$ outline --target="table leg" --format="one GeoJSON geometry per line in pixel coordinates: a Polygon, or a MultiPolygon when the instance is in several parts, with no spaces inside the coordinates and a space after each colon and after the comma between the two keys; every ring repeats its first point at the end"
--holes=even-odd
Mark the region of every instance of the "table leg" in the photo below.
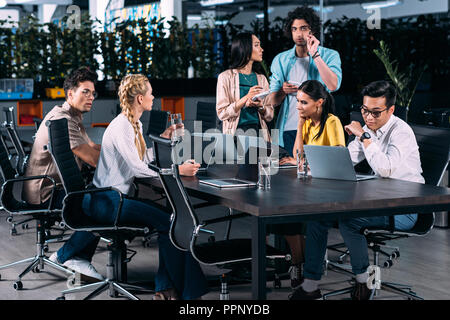
{"type": "Polygon", "coordinates": [[[266,225],[265,220],[253,215],[251,231],[252,241],[252,298],[255,300],[266,300],[266,247],[265,243],[266,233],[266,225]]]}

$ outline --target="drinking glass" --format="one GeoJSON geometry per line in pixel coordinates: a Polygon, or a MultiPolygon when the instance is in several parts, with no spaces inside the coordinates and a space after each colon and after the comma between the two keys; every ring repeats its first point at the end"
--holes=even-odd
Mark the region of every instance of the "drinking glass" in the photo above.
{"type": "Polygon", "coordinates": [[[170,124],[171,126],[175,125],[176,127],[172,134],[172,139],[174,140],[178,140],[179,137],[183,136],[184,132],[184,128],[182,127],[183,121],[182,123],[182,118],[181,113],[175,113],[169,115],[170,124]]]}
{"type": "Polygon", "coordinates": [[[258,157],[258,181],[257,186],[262,189],[270,189],[271,164],[271,158],[266,156],[267,157],[258,157]]]}
{"type": "Polygon", "coordinates": [[[297,161],[297,178],[306,178],[307,176],[308,168],[308,164],[305,153],[298,150],[297,151],[296,159],[297,161]]]}

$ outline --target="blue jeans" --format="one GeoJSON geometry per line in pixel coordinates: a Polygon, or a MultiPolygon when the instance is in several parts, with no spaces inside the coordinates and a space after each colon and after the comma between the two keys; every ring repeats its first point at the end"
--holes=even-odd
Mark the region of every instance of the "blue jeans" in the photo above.
{"type": "MultiPolygon", "coordinates": [[[[96,236],[91,232],[79,231],[75,231],[71,236],[57,252],[57,259],[59,263],[63,263],[72,258],[77,257],[84,259],[91,262],[92,258],[94,254],[100,238],[96,236]]],[[[57,190],[54,195],[55,202],[55,208],[59,209],[62,208],[62,202],[65,195],[65,192],[61,190],[57,190]]]]}
{"type": "MultiPolygon", "coordinates": [[[[346,245],[349,250],[352,270],[355,275],[366,272],[369,265],[368,251],[366,237],[359,231],[365,227],[389,227],[389,217],[385,216],[380,217],[358,218],[339,220],[339,229],[346,245]]],[[[323,272],[323,266],[324,258],[327,246],[328,229],[333,226],[333,222],[328,222],[314,221],[307,224],[305,253],[304,278],[315,280],[320,280],[323,272]]],[[[395,228],[399,230],[408,230],[412,228],[417,220],[417,214],[408,214],[395,216],[395,228]]]]}
{"type": "Polygon", "coordinates": [[[284,147],[283,148],[288,152],[291,157],[294,157],[293,152],[292,154],[294,143],[295,145],[296,134],[297,136],[297,130],[290,130],[288,131],[284,131],[283,134],[284,147]]]}
{"type": "MultiPolygon", "coordinates": [[[[154,228],[158,231],[159,257],[159,267],[155,279],[155,291],[159,292],[167,289],[174,288],[177,292],[180,299],[186,300],[198,298],[208,292],[208,288],[207,281],[198,263],[189,252],[182,251],[174,247],[169,237],[170,219],[170,214],[149,203],[132,199],[124,198],[118,225],[122,225],[154,228]]],[[[92,218],[100,223],[113,224],[116,218],[115,214],[119,203],[119,194],[113,190],[85,196],[82,204],[84,212],[92,218]]]]}

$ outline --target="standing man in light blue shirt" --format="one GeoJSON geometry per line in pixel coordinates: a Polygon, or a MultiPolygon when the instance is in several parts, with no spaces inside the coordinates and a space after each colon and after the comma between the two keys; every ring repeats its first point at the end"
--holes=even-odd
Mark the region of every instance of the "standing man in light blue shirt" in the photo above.
{"type": "Polygon", "coordinates": [[[321,20],[313,9],[305,6],[297,8],[289,13],[285,27],[285,35],[293,40],[295,47],[277,55],[272,62],[270,84],[271,97],[274,106],[281,105],[275,129],[279,129],[278,142],[275,137],[273,142],[277,143],[294,157],[293,149],[297,131],[298,117],[296,94],[300,84],[307,80],[317,80],[324,84],[329,92],[339,90],[342,79],[341,60],[337,51],[320,46],[320,41],[316,38],[320,33],[321,20]]]}

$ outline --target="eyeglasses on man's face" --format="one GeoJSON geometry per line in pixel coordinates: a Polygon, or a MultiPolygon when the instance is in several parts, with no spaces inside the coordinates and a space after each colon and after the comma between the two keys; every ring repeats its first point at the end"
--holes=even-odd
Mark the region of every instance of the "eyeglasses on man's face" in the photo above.
{"type": "Polygon", "coordinates": [[[373,111],[368,110],[366,106],[364,105],[363,105],[360,107],[362,115],[366,117],[367,116],[370,114],[373,118],[379,118],[381,116],[382,112],[386,111],[390,108],[388,107],[384,108],[386,109],[373,111]]]}
{"type": "Polygon", "coordinates": [[[84,89],[81,91],[83,95],[87,98],[91,97],[91,96],[95,99],[97,98],[98,94],[96,91],[91,91],[88,89],[84,89]]]}
{"type": "MultiPolygon", "coordinates": [[[[303,25],[299,27],[298,30],[303,31],[301,32],[306,32],[311,30],[310,26],[306,25],[303,25]]],[[[291,30],[292,32],[296,31],[297,28],[293,27],[291,30]]]]}

